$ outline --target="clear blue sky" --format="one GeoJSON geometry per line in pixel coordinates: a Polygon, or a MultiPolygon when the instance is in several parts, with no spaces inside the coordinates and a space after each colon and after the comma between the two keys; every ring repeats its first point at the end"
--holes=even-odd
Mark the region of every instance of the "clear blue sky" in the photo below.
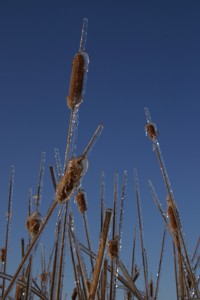
{"type": "MultiPolygon", "coordinates": [[[[149,274],[155,279],[161,242],[163,222],[149,192],[147,180],[152,179],[158,195],[165,208],[166,193],[156,156],[152,149],[151,141],[145,137],[144,129],[145,121],[144,106],[148,107],[160,133],[159,139],[162,151],[180,213],[188,247],[191,253],[199,236],[199,218],[200,206],[199,201],[200,159],[199,124],[200,98],[200,2],[196,0],[190,1],[52,1],[8,1],[0,1],[0,138],[1,142],[0,155],[0,226],[4,231],[9,179],[10,165],[15,164],[15,182],[13,200],[13,220],[11,229],[9,254],[11,262],[13,250],[18,260],[20,253],[20,238],[27,235],[24,225],[27,211],[27,195],[29,186],[36,192],[41,152],[46,150],[47,156],[43,195],[41,210],[44,215],[53,196],[53,191],[48,168],[50,164],[54,164],[54,148],[59,147],[63,162],[69,119],[69,111],[66,105],[65,97],[68,93],[72,59],[78,50],[83,17],[89,20],[87,48],[90,60],[87,89],[85,100],[80,109],[77,153],[81,154],[98,124],[103,123],[104,129],[89,158],[90,166],[83,184],[88,196],[88,218],[94,251],[98,249],[99,211],[99,191],[100,171],[104,169],[106,176],[106,203],[111,207],[113,199],[113,172],[118,170],[121,184],[124,169],[128,170],[128,188],[124,216],[122,257],[127,268],[131,263],[131,258],[127,259],[131,252],[133,228],[137,221],[133,181],[133,169],[138,168],[145,242],[149,263],[149,274]]],[[[160,300],[175,299],[171,260],[172,254],[171,239],[168,234],[164,258],[160,290],[160,300]]],[[[82,224],[76,207],[72,204],[76,220],[76,227],[81,239],[82,224]]],[[[48,225],[52,238],[54,230],[53,223],[48,225]]],[[[139,265],[141,265],[138,240],[137,252],[139,265]]],[[[13,272],[14,259],[13,265],[9,264],[9,271],[13,272]]],[[[4,240],[1,233],[1,245],[4,240]]],[[[46,238],[49,245],[51,241],[46,238]]]]}

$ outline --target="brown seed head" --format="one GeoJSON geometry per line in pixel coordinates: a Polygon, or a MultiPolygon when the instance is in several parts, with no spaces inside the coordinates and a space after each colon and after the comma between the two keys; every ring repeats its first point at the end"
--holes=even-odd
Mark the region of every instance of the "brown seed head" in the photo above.
{"type": "Polygon", "coordinates": [[[1,249],[1,256],[0,257],[2,262],[5,263],[6,259],[6,253],[5,248],[1,248],[0,251],[1,249]]]}
{"type": "Polygon", "coordinates": [[[42,222],[42,218],[39,212],[33,212],[27,219],[26,226],[31,236],[34,238],[37,234],[40,228],[42,222]]]}
{"type": "Polygon", "coordinates": [[[158,134],[157,132],[156,125],[152,123],[148,123],[145,127],[145,129],[150,139],[152,140],[156,138],[157,138],[158,134]]]}
{"type": "Polygon", "coordinates": [[[85,62],[84,57],[81,53],[77,53],[74,58],[73,61],[72,66],[72,70],[70,84],[69,91],[69,95],[67,98],[67,103],[69,108],[73,110],[76,106],[80,105],[83,99],[82,98],[83,84],[85,68],[85,62]]]}
{"type": "Polygon", "coordinates": [[[174,214],[173,210],[171,205],[168,205],[167,211],[170,221],[171,226],[175,231],[177,228],[177,224],[174,214]]]}
{"type": "Polygon", "coordinates": [[[83,176],[87,169],[87,159],[85,158],[80,157],[70,160],[67,170],[60,180],[57,187],[56,195],[56,199],[59,203],[63,203],[65,201],[69,200],[76,189],[79,187],[82,176],[83,176]]]}
{"type": "Polygon", "coordinates": [[[82,189],[80,189],[77,194],[75,198],[75,199],[77,202],[79,210],[82,214],[87,210],[87,200],[85,191],[82,189]]]}
{"type": "Polygon", "coordinates": [[[108,242],[108,244],[109,255],[111,259],[112,260],[117,257],[118,253],[118,238],[115,238],[113,239],[108,242]]]}

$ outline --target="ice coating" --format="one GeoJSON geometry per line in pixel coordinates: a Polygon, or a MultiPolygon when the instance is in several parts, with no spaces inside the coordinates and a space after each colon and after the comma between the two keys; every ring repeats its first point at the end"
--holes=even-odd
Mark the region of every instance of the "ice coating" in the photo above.
{"type": "Polygon", "coordinates": [[[42,196],[43,181],[44,175],[45,166],[46,154],[45,152],[42,152],[40,166],[38,182],[37,192],[35,196],[34,197],[36,201],[36,210],[38,210],[40,202],[41,202],[42,196]]]}
{"type": "Polygon", "coordinates": [[[67,165],[70,157],[71,159],[75,154],[76,147],[76,143],[78,127],[78,109],[75,109],[77,110],[72,111],[70,117],[70,126],[69,126],[67,142],[66,149],[65,153],[64,166],[63,170],[65,171],[67,165]]]}
{"type": "Polygon", "coordinates": [[[61,161],[60,158],[59,149],[57,148],[54,149],[56,163],[57,171],[59,178],[61,178],[63,174],[62,169],[61,161]]]}
{"type": "Polygon", "coordinates": [[[82,30],[80,42],[80,46],[79,51],[82,52],[80,51],[85,51],[86,47],[87,37],[88,24],[88,20],[89,19],[85,18],[83,20],[82,30]]]}

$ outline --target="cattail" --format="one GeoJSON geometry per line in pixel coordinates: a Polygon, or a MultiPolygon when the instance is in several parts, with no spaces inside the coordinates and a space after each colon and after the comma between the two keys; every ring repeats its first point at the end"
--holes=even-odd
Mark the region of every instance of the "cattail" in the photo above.
{"type": "Polygon", "coordinates": [[[168,205],[167,211],[170,221],[171,226],[175,231],[177,228],[177,224],[174,214],[173,210],[171,205],[168,205]]]}
{"type": "MultiPolygon", "coordinates": [[[[15,300],[20,300],[24,299],[25,294],[26,290],[26,288],[19,284],[17,284],[16,287],[15,296],[15,300]]],[[[19,279],[25,283],[25,277],[23,274],[19,279]]]]}
{"type": "Polygon", "coordinates": [[[67,170],[60,180],[57,187],[56,194],[56,199],[59,203],[63,203],[65,201],[69,200],[74,191],[79,187],[81,179],[86,171],[87,171],[88,165],[88,161],[86,157],[83,158],[82,156],[77,158],[70,160],[67,170]]]}
{"type": "Polygon", "coordinates": [[[47,275],[49,275],[45,272],[43,272],[40,276],[40,277],[42,284],[45,284],[47,281],[47,275]]]}
{"type": "Polygon", "coordinates": [[[75,198],[76,201],[78,205],[79,210],[81,214],[85,213],[87,209],[87,199],[85,191],[82,189],[80,189],[77,194],[75,198]]]}
{"type": "Polygon", "coordinates": [[[83,100],[84,90],[84,77],[86,76],[87,68],[87,57],[85,60],[86,53],[82,53],[78,52],[75,56],[73,60],[72,66],[72,70],[70,84],[69,91],[69,95],[67,98],[67,103],[69,108],[73,110],[75,109],[75,107],[79,106],[83,100]]]}
{"type": "Polygon", "coordinates": [[[119,248],[118,245],[118,238],[113,238],[115,239],[110,240],[108,243],[109,257],[110,255],[111,260],[112,260],[117,257],[119,248]]]}
{"type": "Polygon", "coordinates": [[[77,288],[74,288],[71,299],[74,300],[76,300],[78,293],[77,292],[77,288]]]}
{"type": "Polygon", "coordinates": [[[40,213],[36,211],[37,212],[33,212],[30,216],[28,216],[26,223],[26,227],[29,232],[30,235],[34,238],[37,234],[40,228],[42,222],[42,218],[40,213]]]}
{"type": "Polygon", "coordinates": [[[153,281],[151,278],[149,286],[149,291],[150,297],[153,297],[154,293],[153,295],[153,281]]]}
{"type": "Polygon", "coordinates": [[[3,262],[1,263],[5,263],[6,259],[6,253],[5,248],[1,248],[0,251],[1,251],[0,260],[3,262]]]}
{"type": "Polygon", "coordinates": [[[156,137],[157,139],[158,134],[157,130],[156,125],[152,123],[148,123],[145,127],[145,130],[151,140],[155,139],[156,137]]]}

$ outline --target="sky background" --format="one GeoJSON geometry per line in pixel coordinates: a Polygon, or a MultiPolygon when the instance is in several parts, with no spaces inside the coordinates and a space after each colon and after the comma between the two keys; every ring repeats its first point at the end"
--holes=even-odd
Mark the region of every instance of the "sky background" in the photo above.
{"type": "MultiPolygon", "coordinates": [[[[82,183],[88,197],[88,218],[93,250],[98,251],[99,224],[100,174],[103,169],[105,173],[106,201],[108,207],[112,207],[113,195],[113,177],[116,170],[119,174],[119,199],[124,169],[128,171],[128,184],[125,203],[121,258],[129,270],[131,265],[132,237],[137,220],[133,179],[133,168],[138,170],[145,245],[147,251],[149,266],[149,277],[156,278],[162,234],[164,224],[149,192],[147,180],[152,179],[160,201],[165,209],[166,190],[163,182],[156,155],[152,150],[152,142],[145,136],[144,127],[146,123],[144,111],[145,105],[149,108],[153,122],[157,124],[161,149],[179,210],[189,252],[192,254],[199,235],[200,194],[199,190],[200,174],[200,143],[199,139],[200,85],[200,2],[196,0],[190,1],[79,1],[46,1],[15,1],[0,1],[0,142],[0,224],[1,228],[0,247],[4,245],[4,237],[8,195],[10,166],[15,165],[15,180],[12,204],[13,217],[9,242],[9,254],[8,273],[13,273],[20,260],[20,240],[23,236],[27,241],[27,233],[24,225],[26,220],[28,191],[30,186],[36,194],[41,152],[46,150],[46,164],[42,202],[40,209],[44,216],[53,197],[53,189],[49,172],[49,165],[55,165],[54,148],[59,148],[63,164],[70,113],[65,98],[68,94],[72,60],[78,50],[83,17],[87,17],[89,22],[88,29],[87,51],[90,59],[86,96],[80,108],[77,148],[78,156],[82,153],[98,124],[104,124],[104,130],[89,157],[89,169],[82,183]]],[[[168,233],[165,250],[159,294],[159,300],[175,299],[171,238],[168,233]]],[[[47,229],[40,241],[47,244],[47,248],[52,247],[57,211],[50,221],[47,229]]],[[[82,223],[76,206],[71,200],[78,238],[84,242],[82,223]]],[[[67,294],[69,300],[73,286],[73,276],[66,277],[67,294]]],[[[136,263],[141,267],[141,258],[138,238],[136,263]]],[[[144,285],[139,281],[139,288],[144,285]]],[[[122,299],[120,292],[118,298],[122,299]]]]}

